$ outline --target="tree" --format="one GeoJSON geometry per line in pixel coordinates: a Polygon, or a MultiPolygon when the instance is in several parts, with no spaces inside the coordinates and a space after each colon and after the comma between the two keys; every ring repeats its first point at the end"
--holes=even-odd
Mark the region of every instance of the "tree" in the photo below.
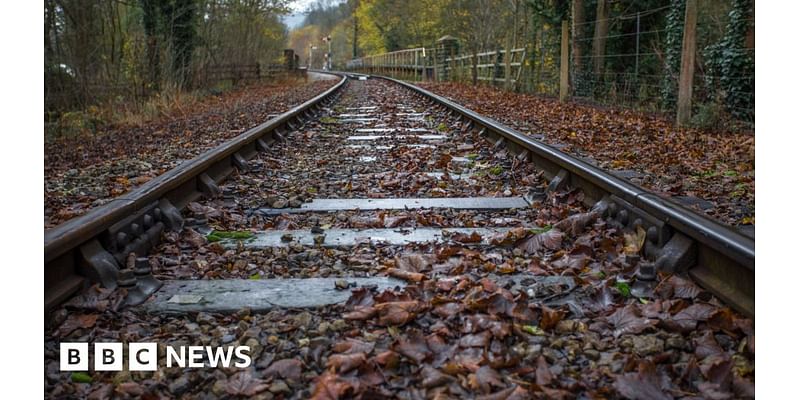
{"type": "Polygon", "coordinates": [[[597,0],[596,18],[593,41],[592,49],[593,67],[593,71],[595,75],[595,80],[601,81],[604,68],[605,58],[605,49],[608,33],[609,20],[608,17],[608,10],[606,0],[597,0]]]}

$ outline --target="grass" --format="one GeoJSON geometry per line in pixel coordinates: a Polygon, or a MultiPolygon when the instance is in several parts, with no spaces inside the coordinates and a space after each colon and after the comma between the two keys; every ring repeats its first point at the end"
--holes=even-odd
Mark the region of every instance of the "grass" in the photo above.
{"type": "MultiPolygon", "coordinates": [[[[45,140],[55,139],[59,137],[71,137],[85,135],[95,135],[102,134],[107,127],[119,125],[126,126],[142,126],[157,119],[176,115],[187,115],[209,101],[215,102],[217,97],[226,93],[245,88],[233,86],[229,81],[221,81],[211,86],[191,91],[185,91],[173,85],[167,85],[158,92],[146,97],[128,97],[118,96],[101,101],[82,110],[46,113],[45,140]]],[[[296,81],[292,77],[288,79],[272,81],[267,84],[279,85],[296,81]]]]}

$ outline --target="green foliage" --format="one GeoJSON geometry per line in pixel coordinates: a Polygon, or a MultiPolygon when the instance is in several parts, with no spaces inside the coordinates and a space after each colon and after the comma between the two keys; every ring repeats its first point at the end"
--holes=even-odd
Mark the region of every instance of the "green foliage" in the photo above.
{"type": "Polygon", "coordinates": [[[254,236],[253,232],[243,231],[215,231],[210,232],[206,237],[209,242],[217,242],[225,239],[236,240],[244,240],[253,238],[254,236]]]}
{"type": "Polygon", "coordinates": [[[698,105],[696,110],[692,117],[691,124],[694,127],[702,129],[709,130],[724,124],[726,113],[725,107],[721,104],[719,102],[713,101],[714,102],[702,103],[698,105]]]}
{"type": "Polygon", "coordinates": [[[752,0],[733,0],[725,35],[719,42],[704,49],[704,55],[706,59],[706,84],[715,92],[720,92],[719,96],[724,104],[727,112],[739,118],[746,119],[753,119],[752,113],[755,103],[755,63],[754,52],[744,47],[746,34],[751,22],[752,8],[752,0]]]}
{"type": "Polygon", "coordinates": [[[206,66],[214,64],[272,64],[281,57],[287,38],[286,28],[279,18],[288,11],[288,0],[134,0],[45,0],[45,108],[55,120],[60,113],[85,109],[89,106],[107,103],[135,103],[141,105],[157,94],[170,91],[192,89],[207,82],[194,82],[206,66]]]}
{"type": "Polygon", "coordinates": [[[680,71],[682,41],[685,12],[685,0],[671,0],[669,10],[666,19],[666,30],[664,42],[664,71],[661,92],[662,106],[666,109],[674,109],[677,100],[678,78],[680,71]]]}
{"type": "Polygon", "coordinates": [[[70,377],[73,382],[80,383],[92,383],[93,380],[92,377],[85,372],[74,372],[72,373],[71,373],[70,377]]]}
{"type": "Polygon", "coordinates": [[[546,332],[538,326],[536,325],[521,325],[521,330],[529,334],[537,336],[542,336],[546,335],[546,332]]]}
{"type": "Polygon", "coordinates": [[[617,281],[614,286],[623,296],[627,298],[631,296],[631,290],[630,286],[627,282],[623,281],[617,281]]]}

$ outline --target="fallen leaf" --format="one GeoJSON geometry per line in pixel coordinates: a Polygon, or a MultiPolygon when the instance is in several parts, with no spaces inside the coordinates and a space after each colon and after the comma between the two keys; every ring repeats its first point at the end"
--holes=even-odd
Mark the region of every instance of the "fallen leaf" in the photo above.
{"type": "Polygon", "coordinates": [[[246,396],[254,396],[259,393],[265,391],[269,386],[266,382],[260,379],[256,378],[250,370],[246,370],[237,373],[228,379],[225,389],[227,393],[233,396],[241,395],[246,396]]]}
{"type": "Polygon", "coordinates": [[[528,254],[533,254],[543,249],[555,250],[560,247],[563,238],[563,234],[560,230],[552,229],[550,231],[530,236],[526,239],[521,240],[517,245],[517,247],[523,250],[528,254]]]}
{"type": "Polygon", "coordinates": [[[275,377],[278,376],[284,379],[291,379],[296,381],[300,380],[302,369],[302,364],[300,360],[296,359],[283,359],[272,363],[264,372],[265,376],[275,377]]]}

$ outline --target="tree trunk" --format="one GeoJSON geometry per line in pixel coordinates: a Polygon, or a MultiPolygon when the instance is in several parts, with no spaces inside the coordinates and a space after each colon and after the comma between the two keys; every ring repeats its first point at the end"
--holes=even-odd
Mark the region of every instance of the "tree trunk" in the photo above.
{"type": "Polygon", "coordinates": [[[679,89],[677,111],[677,126],[686,126],[689,122],[691,118],[691,107],[693,83],[693,76],[695,60],[696,42],[697,4],[697,0],[687,0],[686,3],[681,62],[681,70],[679,84],[679,89]]]}
{"type": "Polygon", "coordinates": [[[581,40],[585,22],[585,13],[583,0],[572,0],[572,52],[573,74],[581,73],[582,61],[582,44],[581,40]]]}
{"type": "Polygon", "coordinates": [[[595,80],[600,81],[604,68],[605,47],[608,33],[608,12],[606,0],[598,0],[597,5],[596,20],[594,33],[592,55],[594,64],[593,69],[595,76],[595,80]]]}
{"type": "Polygon", "coordinates": [[[158,34],[157,30],[158,24],[158,10],[154,0],[142,0],[141,3],[143,11],[143,22],[147,51],[146,49],[148,63],[147,68],[147,78],[150,88],[157,91],[160,86],[160,55],[158,41],[158,34]]]}
{"type": "Polygon", "coordinates": [[[358,21],[357,17],[353,14],[353,26],[354,24],[353,33],[353,53],[352,58],[354,59],[358,58],[358,21]]]}

